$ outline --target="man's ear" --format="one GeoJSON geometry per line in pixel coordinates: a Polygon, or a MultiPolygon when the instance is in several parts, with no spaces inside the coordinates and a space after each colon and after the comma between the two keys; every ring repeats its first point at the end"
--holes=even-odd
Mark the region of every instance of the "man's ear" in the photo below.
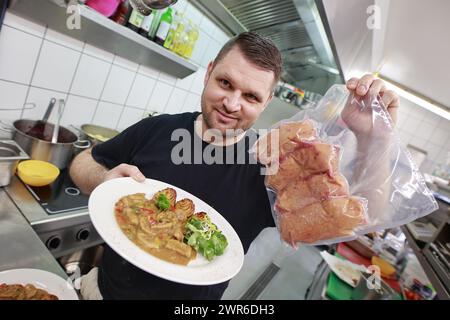
{"type": "Polygon", "coordinates": [[[204,85],[205,87],[211,75],[214,65],[214,61],[210,61],[212,62],[209,62],[206,73],[204,79],[204,85]]]}

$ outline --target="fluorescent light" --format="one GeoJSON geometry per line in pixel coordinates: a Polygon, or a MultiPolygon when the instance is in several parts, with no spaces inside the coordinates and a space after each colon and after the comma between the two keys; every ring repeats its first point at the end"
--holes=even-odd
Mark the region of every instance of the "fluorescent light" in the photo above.
{"type": "Polygon", "coordinates": [[[387,89],[395,91],[398,95],[416,104],[421,107],[442,117],[450,121],[450,112],[449,112],[438,106],[407,91],[392,83],[388,80],[383,77],[384,76],[379,75],[379,78],[385,82],[387,89]]]}

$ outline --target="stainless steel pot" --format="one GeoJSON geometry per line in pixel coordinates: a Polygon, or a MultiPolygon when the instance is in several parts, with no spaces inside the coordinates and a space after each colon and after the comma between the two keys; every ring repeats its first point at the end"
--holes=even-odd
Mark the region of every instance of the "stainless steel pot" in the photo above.
{"type": "Polygon", "coordinates": [[[58,168],[63,169],[67,167],[72,159],[74,148],[80,147],[77,145],[78,137],[72,132],[64,127],[60,126],[56,144],[51,142],[54,125],[47,122],[40,132],[35,131],[37,121],[33,120],[22,119],[14,121],[12,129],[13,133],[12,137],[25,151],[29,155],[31,159],[46,161],[50,162],[57,166],[58,168]]]}

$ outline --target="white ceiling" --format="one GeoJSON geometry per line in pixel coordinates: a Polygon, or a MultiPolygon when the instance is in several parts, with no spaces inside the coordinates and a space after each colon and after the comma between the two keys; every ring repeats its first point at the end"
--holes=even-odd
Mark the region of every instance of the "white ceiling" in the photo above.
{"type": "Polygon", "coordinates": [[[441,104],[450,108],[450,0],[394,0],[390,1],[389,12],[384,40],[383,58],[380,62],[380,73],[405,86],[436,101],[441,104]]]}
{"type": "Polygon", "coordinates": [[[450,108],[450,1],[443,0],[323,0],[324,6],[345,78],[363,73],[379,71],[384,76],[404,86],[445,106],[450,108]],[[377,5],[380,10],[381,29],[372,31],[367,26],[367,21],[371,14],[367,12],[367,8],[373,4],[377,5]]]}

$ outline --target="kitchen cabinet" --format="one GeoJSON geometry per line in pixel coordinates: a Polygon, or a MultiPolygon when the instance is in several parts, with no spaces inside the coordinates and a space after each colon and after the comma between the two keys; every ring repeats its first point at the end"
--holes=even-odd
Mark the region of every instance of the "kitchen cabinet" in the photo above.
{"type": "Polygon", "coordinates": [[[80,28],[71,28],[70,19],[76,14],[69,10],[69,14],[63,0],[12,0],[10,4],[9,10],[13,13],[41,24],[45,25],[54,30],[112,53],[142,65],[163,71],[178,78],[183,78],[197,71],[198,67],[197,65],[181,57],[124,26],[118,24],[88,7],[83,5],[79,5],[80,28]]]}

